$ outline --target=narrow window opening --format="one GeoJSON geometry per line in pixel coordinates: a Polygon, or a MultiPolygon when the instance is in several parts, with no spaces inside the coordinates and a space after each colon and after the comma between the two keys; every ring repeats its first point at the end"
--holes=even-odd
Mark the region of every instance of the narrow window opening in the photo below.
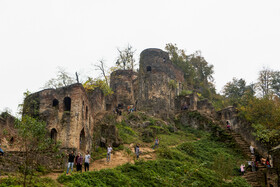
{"type": "Polygon", "coordinates": [[[151,72],[152,70],[151,66],[147,66],[147,72],[151,72]]]}
{"type": "Polygon", "coordinates": [[[55,128],[51,129],[51,138],[55,144],[57,141],[57,132],[55,128]]]}
{"type": "Polygon", "coordinates": [[[80,148],[81,150],[85,150],[86,146],[85,136],[85,132],[83,128],[80,134],[80,148]]]}
{"type": "Polygon", "coordinates": [[[86,121],[88,118],[88,106],[86,106],[86,121]]]}
{"type": "Polygon", "coordinates": [[[65,97],[64,100],[64,111],[70,111],[71,109],[71,98],[69,97],[65,97]]]}
{"type": "Polygon", "coordinates": [[[59,101],[56,99],[54,99],[52,105],[53,107],[58,108],[59,104],[59,101]]]}

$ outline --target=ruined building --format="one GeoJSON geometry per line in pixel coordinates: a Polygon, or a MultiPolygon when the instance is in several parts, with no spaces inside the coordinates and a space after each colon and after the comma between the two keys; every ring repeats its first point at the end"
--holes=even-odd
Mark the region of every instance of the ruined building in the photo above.
{"type": "MultiPolygon", "coordinates": [[[[175,99],[183,89],[184,75],[182,71],[172,63],[167,52],[157,49],[145,49],[140,56],[140,65],[138,73],[128,70],[117,70],[112,73],[110,79],[110,85],[115,94],[106,97],[100,89],[96,89],[91,92],[86,92],[81,84],[74,84],[69,86],[56,89],[46,89],[32,94],[26,98],[25,103],[24,112],[34,115],[39,115],[47,124],[47,128],[53,141],[61,141],[63,149],[75,149],[83,151],[91,149],[94,130],[95,120],[96,114],[107,111],[112,111],[117,107],[125,110],[127,106],[133,106],[152,115],[164,116],[165,117],[176,113],[176,104],[175,99]]],[[[196,104],[191,105],[196,106],[196,104]]]]}
{"type": "Polygon", "coordinates": [[[84,151],[91,148],[92,139],[93,119],[94,118],[92,108],[86,92],[81,84],[74,84],[69,86],[56,89],[48,89],[40,91],[31,95],[26,98],[24,109],[24,113],[30,113],[33,115],[39,115],[41,119],[45,120],[51,137],[55,141],[61,141],[61,147],[65,149],[71,148],[75,148],[84,151]]]}

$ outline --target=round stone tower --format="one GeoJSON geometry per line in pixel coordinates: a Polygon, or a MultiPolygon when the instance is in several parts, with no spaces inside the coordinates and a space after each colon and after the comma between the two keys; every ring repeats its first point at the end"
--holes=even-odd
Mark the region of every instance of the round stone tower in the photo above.
{"type": "Polygon", "coordinates": [[[174,100],[175,102],[175,97],[179,94],[182,89],[182,84],[184,81],[184,76],[183,72],[174,65],[169,58],[169,54],[159,49],[150,48],[143,51],[140,55],[140,63],[138,79],[139,83],[137,106],[140,110],[144,110],[148,112],[153,115],[167,116],[174,113],[175,107],[174,100]]]}

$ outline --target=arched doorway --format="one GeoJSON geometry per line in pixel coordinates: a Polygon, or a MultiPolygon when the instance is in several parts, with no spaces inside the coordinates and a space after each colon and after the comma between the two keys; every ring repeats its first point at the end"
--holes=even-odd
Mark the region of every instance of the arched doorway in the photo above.
{"type": "Polygon", "coordinates": [[[79,145],[80,149],[81,150],[85,151],[86,145],[85,133],[84,128],[83,128],[80,134],[80,147],[79,145]]]}
{"type": "Polygon", "coordinates": [[[54,143],[58,142],[57,141],[57,132],[55,128],[51,129],[51,138],[54,143]]]}

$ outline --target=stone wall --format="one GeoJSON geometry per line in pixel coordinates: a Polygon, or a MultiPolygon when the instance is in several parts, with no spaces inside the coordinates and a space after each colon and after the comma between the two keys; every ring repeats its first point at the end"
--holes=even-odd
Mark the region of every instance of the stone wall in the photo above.
{"type": "Polygon", "coordinates": [[[217,115],[215,110],[212,104],[213,103],[211,103],[206,99],[198,101],[197,102],[197,110],[200,112],[205,113],[210,116],[215,118],[216,116],[217,115]]]}
{"type": "Polygon", "coordinates": [[[181,110],[185,110],[184,109],[185,106],[187,110],[197,110],[197,107],[198,97],[196,92],[193,93],[186,96],[177,96],[175,99],[175,108],[177,112],[181,110]]]}
{"type": "Polygon", "coordinates": [[[137,105],[140,110],[144,110],[153,115],[168,116],[174,113],[175,109],[175,97],[181,92],[182,88],[182,84],[184,81],[184,76],[183,72],[174,65],[169,58],[169,54],[159,49],[145,49],[140,55],[140,65],[138,79],[138,100],[137,105]]]}
{"type": "Polygon", "coordinates": [[[132,71],[133,70],[117,70],[113,72],[112,71],[110,78],[110,86],[114,92],[115,97],[116,99],[117,105],[120,105],[124,107],[125,108],[129,105],[135,105],[135,93],[134,95],[135,87],[134,89],[136,78],[137,80],[137,73],[132,71]]]}
{"type": "Polygon", "coordinates": [[[105,95],[104,95],[103,91],[99,88],[95,88],[94,90],[88,93],[88,98],[90,102],[90,105],[94,114],[97,114],[98,112],[105,111],[106,109],[105,95]]]}
{"type": "Polygon", "coordinates": [[[85,151],[91,148],[92,141],[93,121],[93,111],[92,106],[84,89],[81,84],[74,84],[69,86],[56,89],[48,89],[32,94],[26,98],[25,103],[24,113],[27,113],[40,116],[40,118],[46,121],[49,134],[53,139],[62,143],[61,147],[66,149],[70,148],[74,148],[84,152],[85,151]]]}

